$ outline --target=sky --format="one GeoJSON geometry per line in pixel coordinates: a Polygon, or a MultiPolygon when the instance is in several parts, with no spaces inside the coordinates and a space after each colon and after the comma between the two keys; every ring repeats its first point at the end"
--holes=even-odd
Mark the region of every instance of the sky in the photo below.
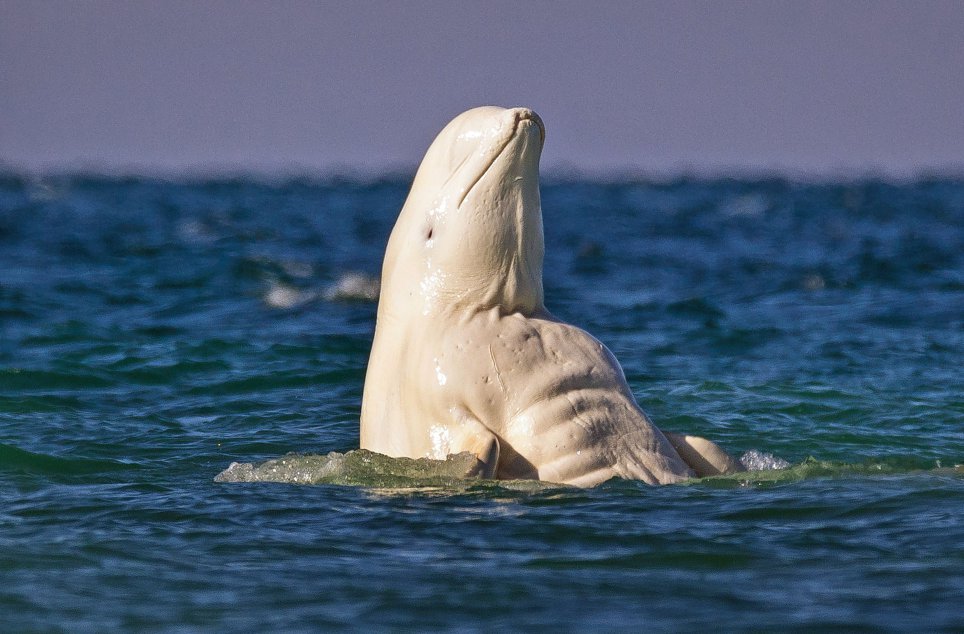
{"type": "Polygon", "coordinates": [[[331,2],[216,0],[114,1],[0,0],[0,165],[21,170],[79,169],[133,173],[204,171],[367,173],[414,169],[435,134],[457,113],[478,105],[528,106],[539,112],[548,127],[543,168],[586,172],[860,174],[964,173],[964,1],[852,2],[841,1],[491,2],[399,0],[331,2]]]}

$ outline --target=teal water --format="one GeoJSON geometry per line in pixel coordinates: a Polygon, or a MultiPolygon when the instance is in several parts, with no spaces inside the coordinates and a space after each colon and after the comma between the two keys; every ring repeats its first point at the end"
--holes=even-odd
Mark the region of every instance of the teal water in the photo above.
{"type": "Polygon", "coordinates": [[[964,181],[799,183],[785,180],[559,181],[543,185],[547,251],[545,282],[548,309],[595,334],[615,352],[638,399],[660,427],[706,435],[737,455],[753,451],[787,460],[792,467],[662,488],[615,480],[591,490],[384,473],[355,466],[315,485],[215,482],[232,462],[263,462],[294,452],[320,455],[357,449],[361,392],[376,310],[370,298],[384,245],[407,189],[405,177],[373,181],[236,179],[181,181],[64,176],[40,180],[7,175],[0,178],[0,617],[3,631],[412,629],[417,630],[681,630],[697,627],[733,630],[964,631],[964,424],[964,181]]]}

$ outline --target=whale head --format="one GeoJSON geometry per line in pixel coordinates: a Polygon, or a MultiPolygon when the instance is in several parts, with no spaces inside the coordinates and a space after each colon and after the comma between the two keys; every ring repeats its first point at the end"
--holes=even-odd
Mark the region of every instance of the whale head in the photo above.
{"type": "Polygon", "coordinates": [[[441,131],[425,155],[390,238],[383,267],[379,314],[424,316],[452,310],[500,308],[506,312],[533,313],[543,308],[542,272],[544,248],[539,183],[539,162],[545,134],[541,118],[528,108],[504,108],[488,106],[476,108],[459,115],[441,131]]]}

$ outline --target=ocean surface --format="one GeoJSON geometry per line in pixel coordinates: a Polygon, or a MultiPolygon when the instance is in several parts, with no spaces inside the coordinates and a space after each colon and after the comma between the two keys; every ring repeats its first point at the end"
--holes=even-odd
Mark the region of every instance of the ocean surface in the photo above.
{"type": "Polygon", "coordinates": [[[548,310],[592,333],[615,352],[640,403],[661,428],[707,436],[763,470],[665,487],[615,480],[588,491],[536,483],[468,480],[358,453],[358,418],[376,307],[373,298],[385,243],[409,185],[405,176],[380,180],[223,178],[170,180],[67,175],[33,178],[0,175],[0,631],[325,631],[338,629],[596,631],[964,631],[964,248],[964,180],[799,182],[785,179],[549,180],[542,187],[547,250],[545,284],[548,310]],[[284,459],[323,466],[311,483],[214,481],[230,464],[273,461],[284,459]]]}

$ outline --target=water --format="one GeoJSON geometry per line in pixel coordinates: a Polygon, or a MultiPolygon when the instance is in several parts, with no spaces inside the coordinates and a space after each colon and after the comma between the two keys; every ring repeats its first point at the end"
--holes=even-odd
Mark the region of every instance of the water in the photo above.
{"type": "Polygon", "coordinates": [[[4,631],[417,629],[662,630],[963,630],[964,617],[964,412],[964,181],[804,183],[776,179],[545,183],[543,189],[547,250],[545,285],[549,310],[593,333],[615,351],[639,400],[660,427],[708,436],[736,455],[754,451],[787,460],[793,467],[662,488],[616,480],[591,490],[460,479],[449,473],[389,473],[348,465],[336,479],[313,485],[214,482],[232,462],[263,462],[290,453],[356,455],[360,400],[375,311],[371,298],[385,242],[408,187],[404,177],[371,182],[241,179],[174,181],[67,176],[38,180],[6,175],[0,181],[0,617],[4,631]]]}

